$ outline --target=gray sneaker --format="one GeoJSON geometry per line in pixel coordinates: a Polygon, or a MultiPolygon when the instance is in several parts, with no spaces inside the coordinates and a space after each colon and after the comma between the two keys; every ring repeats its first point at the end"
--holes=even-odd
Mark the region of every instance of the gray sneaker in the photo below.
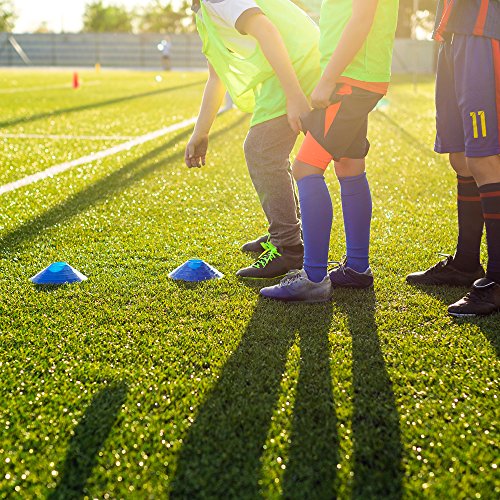
{"type": "Polygon", "coordinates": [[[330,301],[332,294],[332,288],[330,279],[328,275],[319,283],[315,283],[309,279],[304,269],[290,271],[281,281],[278,285],[264,288],[260,290],[260,294],[264,297],[271,299],[289,302],[316,303],[330,301]]]}

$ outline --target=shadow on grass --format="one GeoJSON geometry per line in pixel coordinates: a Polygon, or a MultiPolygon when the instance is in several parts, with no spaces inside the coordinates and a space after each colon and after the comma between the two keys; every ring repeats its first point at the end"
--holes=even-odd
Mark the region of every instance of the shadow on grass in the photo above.
{"type": "Polygon", "coordinates": [[[65,108],[33,115],[21,117],[0,122],[0,128],[10,127],[22,123],[24,124],[47,118],[51,118],[62,115],[99,108],[146,97],[162,94],[195,86],[205,83],[205,80],[200,80],[192,83],[146,92],[124,96],[104,101],[96,102],[70,108],[65,108]]]}
{"type": "MultiPolygon", "coordinates": [[[[500,312],[489,316],[473,318],[452,318],[457,324],[466,323],[476,325],[483,335],[490,343],[495,350],[497,358],[500,358],[500,312]]],[[[461,299],[470,289],[463,287],[415,286],[416,289],[431,296],[443,303],[443,314],[447,314],[447,306],[461,299]]]]}
{"type": "Polygon", "coordinates": [[[71,439],[64,463],[61,470],[61,478],[54,492],[49,495],[49,499],[54,500],[83,497],[86,484],[97,462],[98,455],[110,433],[116,420],[121,407],[125,401],[128,390],[125,382],[117,382],[106,387],[95,395],[81,420],[75,429],[74,435],[71,439]]]}
{"type": "Polygon", "coordinates": [[[328,335],[332,319],[332,307],[329,303],[312,306],[304,305],[293,311],[296,318],[290,316],[291,326],[295,323],[302,324],[298,331],[300,346],[300,368],[294,408],[289,456],[283,482],[283,498],[308,499],[335,498],[337,490],[336,474],[339,461],[339,447],[335,403],[333,398],[332,377],[330,367],[330,355],[331,349],[328,335]]]}
{"type": "Polygon", "coordinates": [[[353,453],[354,467],[353,498],[365,499],[371,498],[398,499],[402,497],[402,481],[403,477],[401,433],[399,418],[393,387],[386,368],[377,332],[377,325],[375,320],[376,298],[373,290],[335,290],[334,302],[347,317],[349,330],[352,336],[353,416],[352,426],[354,447],[353,453]]]}
{"type": "Polygon", "coordinates": [[[199,410],[196,420],[189,430],[178,460],[177,471],[171,487],[171,498],[256,498],[262,495],[261,476],[263,450],[280,394],[280,388],[290,348],[298,335],[301,353],[300,370],[291,435],[292,442],[283,483],[284,496],[292,498],[335,498],[335,476],[338,459],[338,443],[330,374],[328,333],[331,321],[331,304],[292,307],[271,302],[261,298],[257,303],[255,310],[238,347],[225,366],[218,382],[199,410]]]}
{"type": "MultiPolygon", "coordinates": [[[[17,228],[0,238],[0,258],[8,258],[13,251],[27,241],[34,238],[45,230],[55,225],[60,224],[77,215],[92,206],[127,188],[148,175],[162,168],[169,162],[177,162],[181,166],[183,162],[183,151],[165,157],[161,156],[171,147],[186,139],[191,134],[191,129],[186,129],[173,137],[167,142],[122,167],[71,196],[64,201],[32,219],[27,221],[17,228]],[[162,161],[157,161],[159,156],[162,161]]],[[[226,133],[237,126],[247,118],[243,115],[229,125],[211,135],[212,140],[226,133]]]]}

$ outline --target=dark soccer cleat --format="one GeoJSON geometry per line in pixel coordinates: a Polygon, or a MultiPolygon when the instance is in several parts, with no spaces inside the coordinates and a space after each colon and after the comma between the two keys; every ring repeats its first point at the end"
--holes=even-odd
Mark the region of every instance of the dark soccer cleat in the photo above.
{"type": "Polygon", "coordinates": [[[474,282],[471,291],[465,295],[462,299],[448,307],[449,314],[456,317],[468,317],[488,315],[496,312],[500,312],[500,284],[497,283],[487,278],[483,278],[474,282]]]}
{"type": "Polygon", "coordinates": [[[303,264],[303,247],[298,245],[295,251],[285,248],[280,251],[271,243],[262,243],[265,250],[259,257],[256,262],[250,266],[239,270],[236,275],[242,278],[259,279],[271,279],[285,276],[289,271],[302,268],[303,264]]]}
{"type": "Polygon", "coordinates": [[[241,247],[241,251],[245,252],[260,253],[265,249],[262,245],[264,243],[269,243],[270,241],[270,235],[268,232],[267,234],[260,237],[252,241],[250,241],[246,243],[241,247]]]}
{"type": "Polygon", "coordinates": [[[449,255],[445,259],[439,262],[425,271],[412,273],[406,277],[407,283],[417,285],[438,285],[461,286],[471,286],[475,281],[484,277],[485,275],[484,269],[480,265],[474,272],[465,272],[458,269],[453,265],[453,256],[449,255]]]}
{"type": "Polygon", "coordinates": [[[346,258],[342,262],[332,262],[336,267],[332,270],[329,273],[330,280],[333,288],[354,288],[361,289],[373,287],[374,279],[370,266],[364,273],[360,273],[346,266],[346,258]]]}

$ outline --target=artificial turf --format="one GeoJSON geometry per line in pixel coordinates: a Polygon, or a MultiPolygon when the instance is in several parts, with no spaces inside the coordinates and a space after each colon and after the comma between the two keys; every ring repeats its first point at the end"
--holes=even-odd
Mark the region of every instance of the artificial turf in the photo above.
{"type": "MultiPolygon", "coordinates": [[[[206,168],[189,170],[182,165],[187,129],[0,196],[0,496],[67,498],[258,498],[496,498],[500,495],[498,417],[500,315],[467,321],[456,321],[446,315],[446,305],[465,294],[466,289],[416,288],[404,283],[405,274],[435,263],[439,252],[453,252],[456,237],[455,180],[445,158],[433,154],[433,84],[429,78],[415,88],[403,80],[394,82],[387,111],[376,111],[371,118],[368,173],[374,198],[372,265],[376,278],[374,291],[337,291],[331,304],[289,306],[258,299],[258,285],[237,280],[233,273],[252,259],[238,250],[241,243],[266,231],[265,221],[245,167],[242,144],[250,118],[234,110],[219,116],[214,129],[206,168]],[[90,278],[85,283],[45,289],[32,286],[28,278],[58,259],[68,262],[90,278]],[[225,279],[190,285],[170,280],[167,273],[192,256],[203,258],[225,274],[225,279]]],[[[0,72],[0,134],[139,135],[195,115],[206,75],[171,73],[158,83],[153,72],[83,72],[81,89],[70,89],[71,73],[4,70],[0,72]],[[15,92],[33,86],[39,90],[15,92]]],[[[117,140],[4,138],[0,135],[0,185],[121,142],[117,140]]],[[[330,258],[338,260],[345,252],[338,184],[331,170],[326,174],[335,205],[330,258]]]]}

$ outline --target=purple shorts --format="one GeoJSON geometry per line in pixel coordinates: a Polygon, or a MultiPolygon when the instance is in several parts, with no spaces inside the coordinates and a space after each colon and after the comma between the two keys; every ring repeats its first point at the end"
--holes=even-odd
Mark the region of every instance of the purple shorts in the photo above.
{"type": "Polygon", "coordinates": [[[500,41],[484,37],[455,34],[452,39],[442,42],[439,53],[436,86],[436,122],[437,132],[435,146],[435,151],[439,153],[448,153],[465,152],[466,157],[482,157],[500,154],[500,41]]]}

